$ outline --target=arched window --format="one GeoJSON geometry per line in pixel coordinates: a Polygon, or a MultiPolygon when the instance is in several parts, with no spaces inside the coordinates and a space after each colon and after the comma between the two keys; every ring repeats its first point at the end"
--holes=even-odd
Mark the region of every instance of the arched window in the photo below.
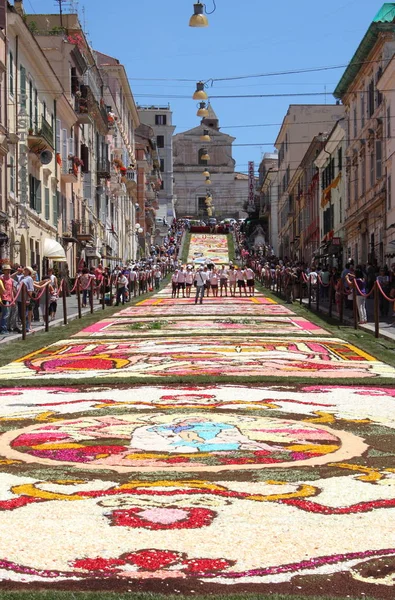
{"type": "Polygon", "coordinates": [[[204,155],[207,150],[203,148],[200,148],[198,154],[198,164],[201,165],[206,165],[208,164],[207,160],[204,160],[201,158],[203,154],[204,155]]]}

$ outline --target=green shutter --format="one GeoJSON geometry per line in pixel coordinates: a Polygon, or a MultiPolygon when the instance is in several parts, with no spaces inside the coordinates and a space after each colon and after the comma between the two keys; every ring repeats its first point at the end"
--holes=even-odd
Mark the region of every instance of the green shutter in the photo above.
{"type": "Polygon", "coordinates": [[[29,174],[29,189],[30,207],[31,209],[35,209],[35,180],[33,176],[29,174]]]}
{"type": "Polygon", "coordinates": [[[40,180],[36,180],[36,212],[40,214],[42,210],[42,193],[41,182],[40,180]]]}
{"type": "Polygon", "coordinates": [[[44,191],[45,197],[45,219],[48,220],[50,219],[50,193],[49,188],[46,187],[44,191]]]}
{"type": "Polygon", "coordinates": [[[26,108],[26,72],[25,68],[21,65],[20,66],[20,105],[25,108],[26,108]]]}
{"type": "Polygon", "coordinates": [[[53,195],[53,223],[56,228],[58,224],[58,192],[55,192],[53,195]]]}

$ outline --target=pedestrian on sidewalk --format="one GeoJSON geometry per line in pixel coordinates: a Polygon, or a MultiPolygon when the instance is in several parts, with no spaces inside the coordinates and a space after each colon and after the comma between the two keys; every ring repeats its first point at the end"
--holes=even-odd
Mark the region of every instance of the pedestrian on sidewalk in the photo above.
{"type": "Polygon", "coordinates": [[[354,274],[350,272],[346,277],[346,280],[351,289],[352,289],[355,284],[356,294],[356,303],[359,316],[359,324],[366,324],[367,322],[366,301],[366,297],[362,294],[366,294],[367,285],[365,277],[361,268],[357,267],[354,274]]]}

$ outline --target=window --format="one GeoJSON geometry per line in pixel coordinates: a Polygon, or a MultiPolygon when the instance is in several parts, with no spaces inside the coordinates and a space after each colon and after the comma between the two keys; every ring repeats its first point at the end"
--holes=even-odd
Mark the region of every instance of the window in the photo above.
{"type": "Polygon", "coordinates": [[[387,108],[387,138],[391,138],[391,108],[389,105],[387,108]]]}
{"type": "Polygon", "coordinates": [[[20,105],[25,108],[26,108],[26,72],[25,68],[21,65],[20,66],[20,105]]]}
{"type": "Polygon", "coordinates": [[[29,128],[33,130],[33,85],[31,80],[29,80],[29,128]]]}
{"type": "Polygon", "coordinates": [[[162,172],[163,173],[165,169],[164,163],[164,159],[160,159],[160,172],[162,172]]]}
{"type": "MultiPolygon", "coordinates": [[[[377,107],[381,105],[383,99],[383,95],[377,88],[376,93],[376,105],[377,107]]],[[[383,71],[382,67],[380,66],[377,72],[376,79],[376,83],[379,81],[382,75],[383,71]]]]}
{"type": "Polygon", "coordinates": [[[354,170],[354,202],[356,203],[358,200],[359,182],[358,180],[359,176],[358,165],[355,165],[354,170]]]}
{"type": "Polygon", "coordinates": [[[56,228],[58,224],[58,218],[59,210],[58,212],[59,196],[60,192],[56,191],[53,194],[52,200],[53,210],[53,223],[56,228]]]}
{"type": "Polygon", "coordinates": [[[34,125],[37,131],[38,127],[38,92],[36,88],[34,91],[34,125]]]}
{"type": "Polygon", "coordinates": [[[155,125],[166,125],[167,123],[167,117],[166,115],[162,115],[158,114],[159,115],[155,115],[155,125]]]}
{"type": "Polygon", "coordinates": [[[371,152],[370,157],[370,187],[373,187],[375,183],[375,159],[374,152],[371,152]]]}
{"type": "Polygon", "coordinates": [[[391,192],[392,194],[391,185],[391,175],[389,175],[387,181],[387,206],[389,211],[392,207],[392,203],[391,192]]]}
{"type": "Polygon", "coordinates": [[[45,204],[45,219],[48,220],[50,219],[50,192],[49,188],[45,188],[44,190],[45,204]]]}
{"type": "Polygon", "coordinates": [[[361,95],[360,101],[361,117],[361,128],[363,128],[365,124],[365,96],[363,92],[361,95]]]}
{"type": "Polygon", "coordinates": [[[339,201],[339,223],[342,223],[343,219],[343,214],[342,199],[340,196],[339,201]]]}
{"type": "Polygon", "coordinates": [[[198,164],[201,165],[207,165],[209,161],[201,159],[203,158],[201,157],[207,152],[206,149],[200,148],[198,154],[198,164]]]}
{"type": "Polygon", "coordinates": [[[376,143],[376,178],[379,179],[382,177],[382,144],[381,140],[377,140],[376,143]]]}
{"type": "Polygon", "coordinates": [[[363,154],[361,158],[361,193],[363,196],[366,192],[366,161],[365,154],[363,154]]]}
{"type": "Polygon", "coordinates": [[[15,164],[14,157],[11,155],[9,159],[10,180],[10,192],[15,193],[15,164]]]}
{"type": "Polygon", "coordinates": [[[41,213],[42,208],[41,185],[41,181],[36,179],[33,175],[29,175],[30,200],[30,207],[38,213],[41,213]]]}
{"type": "Polygon", "coordinates": [[[160,148],[164,148],[164,136],[162,135],[158,135],[157,138],[157,147],[160,148]]]}
{"type": "Polygon", "coordinates": [[[13,53],[9,51],[9,94],[13,96],[14,94],[14,64],[13,53]]]}
{"type": "Polygon", "coordinates": [[[353,134],[355,139],[357,136],[358,131],[357,124],[357,110],[356,105],[353,110],[353,134]]]}
{"type": "Polygon", "coordinates": [[[368,115],[370,118],[373,114],[375,109],[374,104],[374,95],[375,97],[374,88],[374,82],[372,79],[368,87],[368,115]]]}
{"type": "Polygon", "coordinates": [[[342,164],[343,160],[342,153],[342,148],[341,146],[338,150],[338,170],[339,172],[342,171],[342,164]]]}

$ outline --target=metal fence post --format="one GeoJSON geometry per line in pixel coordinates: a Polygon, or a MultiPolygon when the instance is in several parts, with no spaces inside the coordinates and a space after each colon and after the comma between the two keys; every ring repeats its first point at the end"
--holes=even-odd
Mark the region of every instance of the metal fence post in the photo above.
{"type": "Polygon", "coordinates": [[[354,280],[353,283],[353,313],[354,329],[357,329],[358,327],[358,315],[356,299],[357,296],[356,291],[356,285],[354,280]]]}
{"type": "Polygon", "coordinates": [[[316,289],[316,310],[317,314],[319,312],[320,304],[319,305],[321,289],[322,283],[321,284],[319,278],[317,278],[316,289]]]}
{"type": "Polygon", "coordinates": [[[340,295],[339,312],[339,318],[340,324],[343,324],[344,308],[345,297],[344,296],[344,286],[343,281],[344,280],[340,279],[339,290],[338,290],[340,295]]]}
{"type": "Polygon", "coordinates": [[[48,332],[49,328],[49,285],[47,284],[45,288],[45,305],[44,318],[45,328],[45,332],[48,332]]]}
{"type": "Polygon", "coordinates": [[[61,287],[62,285],[62,295],[63,315],[63,322],[66,326],[68,322],[67,317],[67,294],[66,279],[64,278],[63,277],[61,287]]]}
{"type": "Polygon", "coordinates": [[[91,277],[90,284],[90,313],[92,314],[94,311],[94,296],[95,280],[92,278],[91,277]]]}
{"type": "Polygon", "coordinates": [[[328,314],[331,319],[332,315],[333,297],[333,275],[330,279],[329,284],[329,303],[328,314]]]}
{"type": "Polygon", "coordinates": [[[78,318],[80,319],[82,318],[81,307],[80,285],[80,280],[78,276],[77,275],[76,288],[77,301],[78,311],[78,318]]]}
{"type": "Polygon", "coordinates": [[[312,287],[311,277],[309,275],[308,290],[308,306],[309,310],[311,309],[311,305],[312,287]]]}
{"type": "Polygon", "coordinates": [[[378,287],[377,281],[375,281],[374,286],[374,312],[375,334],[375,338],[378,338],[379,336],[380,321],[379,320],[379,297],[380,291],[378,287]]]}
{"type": "Polygon", "coordinates": [[[27,308],[26,304],[27,298],[27,291],[26,287],[24,283],[22,283],[21,298],[21,313],[20,318],[21,316],[22,334],[22,340],[26,340],[26,320],[27,308]]]}
{"type": "Polygon", "coordinates": [[[101,300],[102,304],[102,310],[106,309],[105,308],[105,303],[106,285],[107,278],[104,274],[101,281],[102,291],[102,296],[101,300]]]}

